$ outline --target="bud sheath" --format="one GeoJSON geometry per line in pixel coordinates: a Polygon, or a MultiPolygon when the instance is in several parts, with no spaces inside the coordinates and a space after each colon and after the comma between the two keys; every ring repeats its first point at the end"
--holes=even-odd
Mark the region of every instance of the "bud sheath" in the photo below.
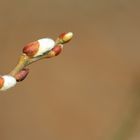
{"type": "Polygon", "coordinates": [[[61,44],[67,43],[68,42],[72,39],[73,35],[73,33],[71,32],[67,32],[69,33],[64,33],[60,34],[57,40],[58,44],[60,43],[61,44]]]}
{"type": "Polygon", "coordinates": [[[25,68],[23,69],[15,75],[16,81],[19,82],[24,80],[27,76],[29,72],[29,69],[27,68],[25,68]]]}
{"type": "Polygon", "coordinates": [[[61,44],[56,45],[52,50],[53,52],[54,50],[55,56],[56,56],[60,54],[63,48],[63,45],[61,44]]]}
{"type": "Polygon", "coordinates": [[[26,45],[23,49],[23,54],[24,52],[27,56],[32,57],[38,52],[39,48],[39,42],[37,41],[30,43],[26,45]]]}
{"type": "Polygon", "coordinates": [[[30,43],[26,46],[23,48],[23,54],[24,52],[27,56],[32,57],[36,57],[40,56],[49,51],[55,46],[55,44],[54,40],[53,40],[49,38],[42,38],[44,39],[39,39],[38,41],[31,43],[30,43]]]}
{"type": "Polygon", "coordinates": [[[60,44],[56,45],[47,55],[46,58],[50,58],[58,55],[62,52],[63,46],[62,44],[60,44]]]}
{"type": "Polygon", "coordinates": [[[0,90],[3,86],[4,84],[4,80],[1,76],[0,78],[0,90]]]}

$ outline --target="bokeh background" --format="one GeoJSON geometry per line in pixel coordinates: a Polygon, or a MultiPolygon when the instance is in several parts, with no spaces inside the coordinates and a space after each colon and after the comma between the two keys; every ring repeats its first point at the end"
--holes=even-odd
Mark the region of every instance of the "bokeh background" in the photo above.
{"type": "Polygon", "coordinates": [[[1,0],[0,9],[0,70],[1,74],[8,73],[16,64],[22,49],[24,45],[28,43],[44,37],[51,37],[55,39],[60,33],[70,31],[74,32],[74,37],[72,41],[66,45],[64,51],[60,56],[47,60],[43,60],[30,66],[30,73],[26,80],[20,83],[14,88],[6,92],[1,92],[0,99],[0,139],[3,140],[140,140],[140,53],[140,0],[62,0],[58,1],[54,0],[1,0]]]}

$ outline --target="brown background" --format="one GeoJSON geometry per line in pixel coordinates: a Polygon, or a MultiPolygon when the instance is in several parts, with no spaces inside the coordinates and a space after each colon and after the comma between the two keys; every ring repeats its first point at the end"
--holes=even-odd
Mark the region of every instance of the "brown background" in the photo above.
{"type": "Polygon", "coordinates": [[[1,92],[0,99],[0,140],[140,140],[140,95],[140,40],[140,0],[62,0],[58,1],[54,0],[1,0],[0,7],[0,70],[1,74],[8,73],[15,65],[21,53],[22,47],[28,43],[44,37],[51,37],[55,39],[61,32],[70,31],[74,32],[74,38],[65,48],[63,53],[58,57],[38,62],[31,66],[30,74],[26,80],[19,84],[14,88],[6,92],[1,92]]]}

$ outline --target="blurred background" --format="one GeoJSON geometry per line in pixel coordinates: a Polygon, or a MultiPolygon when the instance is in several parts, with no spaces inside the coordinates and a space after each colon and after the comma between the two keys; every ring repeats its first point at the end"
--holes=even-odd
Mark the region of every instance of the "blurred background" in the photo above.
{"type": "Polygon", "coordinates": [[[0,99],[0,139],[3,140],[140,140],[140,54],[140,4],[140,0],[62,0],[22,0],[1,0],[0,9],[0,73],[3,74],[10,72],[16,64],[21,53],[23,46],[30,42],[37,40],[44,37],[50,37],[56,39],[59,33],[71,31],[74,33],[74,38],[70,43],[66,44],[63,52],[60,56],[47,60],[40,61],[30,66],[30,73],[26,80],[20,83],[14,88],[6,92],[1,92],[0,99]]]}

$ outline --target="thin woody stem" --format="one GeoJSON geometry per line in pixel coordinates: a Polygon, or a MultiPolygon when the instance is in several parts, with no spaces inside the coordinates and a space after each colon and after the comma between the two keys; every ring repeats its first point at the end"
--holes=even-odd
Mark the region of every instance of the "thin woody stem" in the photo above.
{"type": "Polygon", "coordinates": [[[27,65],[29,65],[37,61],[45,58],[46,59],[54,56],[56,55],[52,53],[54,52],[50,51],[40,56],[30,59],[29,60],[27,65]]]}
{"type": "Polygon", "coordinates": [[[37,61],[45,58],[49,58],[51,54],[51,58],[52,56],[51,52],[48,52],[40,56],[33,58],[29,58],[26,54],[22,54],[17,65],[16,66],[10,73],[11,76],[14,76],[23,69],[27,66],[37,61]]]}
{"type": "MultiPolygon", "coordinates": [[[[47,52],[40,56],[31,58],[27,56],[27,55],[23,53],[20,58],[18,63],[14,69],[9,73],[10,75],[15,77],[16,74],[22,70],[27,66],[37,61],[45,58],[49,58],[55,56],[55,55],[52,51],[48,51],[50,52],[47,52]]],[[[63,44],[62,40],[58,39],[56,39],[55,44],[56,45],[63,44]]]]}
{"type": "Polygon", "coordinates": [[[25,54],[22,54],[17,65],[16,66],[10,73],[10,75],[14,76],[19,72],[25,67],[27,66],[25,65],[27,65],[29,61],[29,57],[25,54]]]}
{"type": "Polygon", "coordinates": [[[29,72],[29,68],[28,70],[27,66],[42,59],[46,59],[51,58],[58,55],[62,52],[63,48],[63,44],[67,43],[68,42],[72,39],[73,35],[72,31],[67,33],[63,33],[59,35],[55,42],[54,41],[53,39],[47,38],[40,39],[36,41],[29,43],[23,48],[22,53],[18,62],[14,69],[8,74],[0,77],[0,91],[3,91],[15,86],[17,82],[20,82],[24,80],[28,74],[29,72]]]}

